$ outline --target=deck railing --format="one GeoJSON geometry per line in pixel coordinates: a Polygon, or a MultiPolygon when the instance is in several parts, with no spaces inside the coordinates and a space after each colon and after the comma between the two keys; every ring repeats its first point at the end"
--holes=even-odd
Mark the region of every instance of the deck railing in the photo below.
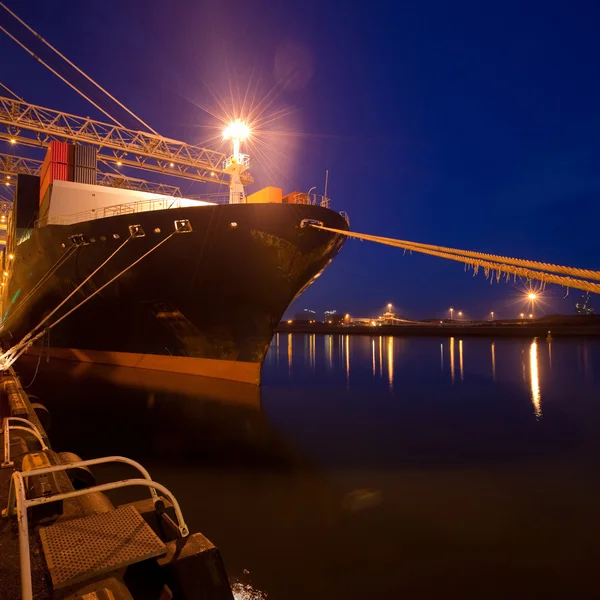
{"type": "MultiPolygon", "coordinates": [[[[181,208],[191,205],[184,198],[166,197],[162,197],[154,199],[141,200],[134,202],[98,208],[67,215],[59,215],[52,217],[47,217],[37,220],[35,224],[36,228],[48,225],[69,225],[85,221],[136,213],[177,208],[181,208]]],[[[207,199],[204,202],[213,204],[222,203],[217,201],[211,201],[207,199]]]]}
{"type": "MultiPolygon", "coordinates": [[[[216,193],[191,196],[186,198],[168,197],[140,200],[133,202],[98,208],[67,215],[60,215],[38,219],[35,223],[36,228],[52,225],[68,225],[98,219],[136,213],[185,207],[190,206],[189,200],[198,201],[208,204],[229,204],[229,193],[216,193]]],[[[297,193],[293,197],[287,196],[289,203],[329,207],[329,198],[316,194],[297,193]]]]}

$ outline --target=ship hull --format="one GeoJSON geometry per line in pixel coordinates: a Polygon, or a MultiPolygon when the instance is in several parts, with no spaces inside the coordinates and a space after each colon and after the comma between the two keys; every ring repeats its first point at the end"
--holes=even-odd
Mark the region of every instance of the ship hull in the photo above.
{"type": "Polygon", "coordinates": [[[344,236],[300,225],[303,219],[317,220],[332,228],[347,229],[346,221],[336,212],[317,206],[273,204],[242,204],[191,207],[129,214],[66,225],[51,225],[33,230],[30,238],[18,245],[3,308],[4,322],[0,336],[5,347],[19,342],[120,246],[113,258],[46,322],[47,326],[125,269],[124,273],[49,331],[36,350],[61,358],[207,376],[260,384],[260,369],[274,331],[287,307],[324,269],[343,246],[344,236]],[[85,244],[77,247],[33,294],[33,287],[48,274],[73,244],[71,236],[82,234],[85,244]],[[157,245],[174,231],[174,221],[189,220],[192,232],[174,234],[162,244],[157,245]],[[145,237],[129,239],[131,225],[141,225],[145,237]],[[147,253],[136,265],[131,265],[147,253]]]}

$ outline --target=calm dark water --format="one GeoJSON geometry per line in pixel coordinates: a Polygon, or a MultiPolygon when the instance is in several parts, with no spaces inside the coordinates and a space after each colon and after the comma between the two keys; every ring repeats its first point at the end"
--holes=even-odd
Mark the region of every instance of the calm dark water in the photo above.
{"type": "MultiPolygon", "coordinates": [[[[262,391],[191,377],[59,362],[43,363],[30,391],[52,410],[51,439],[56,450],[70,450],[86,458],[118,453],[141,461],[156,479],[176,493],[191,529],[201,531],[220,547],[231,579],[248,586],[237,597],[278,599],[449,598],[600,598],[596,574],[600,551],[600,341],[584,341],[448,339],[290,335],[276,336],[264,367],[262,391]]],[[[120,467],[97,470],[99,480],[131,474],[120,467]]],[[[38,359],[28,358],[18,368],[26,385],[38,359]]]]}

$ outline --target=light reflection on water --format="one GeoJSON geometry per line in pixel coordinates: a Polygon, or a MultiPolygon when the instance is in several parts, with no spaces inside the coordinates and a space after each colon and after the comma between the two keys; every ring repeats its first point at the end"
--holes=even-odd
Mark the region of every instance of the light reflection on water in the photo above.
{"type": "MultiPolygon", "coordinates": [[[[288,334],[287,355],[287,374],[290,382],[297,382],[296,376],[309,374],[317,381],[327,376],[335,382],[343,372],[346,388],[361,387],[370,379],[375,382],[385,378],[388,391],[392,393],[398,381],[406,377],[412,378],[414,372],[433,370],[433,361],[438,360],[438,373],[451,384],[467,385],[473,375],[488,377],[495,383],[514,380],[519,372],[522,384],[527,387],[535,417],[539,420],[543,415],[543,403],[544,378],[551,376],[554,368],[562,369],[553,363],[553,355],[557,342],[543,339],[518,340],[502,339],[490,340],[474,338],[457,339],[453,337],[436,340],[379,336],[288,334]],[[309,367],[308,374],[303,370],[306,359],[309,367]],[[365,370],[365,365],[369,366],[368,376],[365,370]]],[[[566,365],[576,362],[581,381],[594,382],[594,355],[592,351],[593,341],[569,342],[570,351],[565,354],[566,365]]],[[[279,381],[282,372],[277,359],[280,350],[278,343],[273,341],[263,373],[279,381]]]]}
{"type": "Polygon", "coordinates": [[[539,377],[538,356],[538,352],[537,341],[534,340],[531,344],[530,351],[530,370],[531,392],[532,401],[534,408],[534,413],[537,418],[542,417],[541,397],[539,377]]]}
{"type": "MultiPolygon", "coordinates": [[[[439,598],[447,596],[449,580],[462,598],[512,598],[517,588],[524,597],[595,598],[600,494],[598,439],[600,435],[600,341],[532,340],[281,334],[275,337],[263,368],[263,386],[223,385],[193,377],[133,369],[111,369],[76,363],[61,374],[57,363],[43,363],[31,391],[52,411],[54,449],[75,452],[85,458],[118,454],[138,460],[177,497],[192,530],[202,532],[219,547],[235,585],[235,600],[316,600],[378,598],[439,598]]],[[[32,357],[23,379],[30,382],[37,361],[32,357]]]]}

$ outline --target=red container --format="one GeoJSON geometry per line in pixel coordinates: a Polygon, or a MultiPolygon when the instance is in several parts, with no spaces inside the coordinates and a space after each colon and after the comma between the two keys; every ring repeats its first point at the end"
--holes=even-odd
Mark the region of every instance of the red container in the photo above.
{"type": "Polygon", "coordinates": [[[50,142],[47,154],[52,162],[58,163],[69,164],[69,144],[66,142],[60,142],[54,140],[50,142]]]}

